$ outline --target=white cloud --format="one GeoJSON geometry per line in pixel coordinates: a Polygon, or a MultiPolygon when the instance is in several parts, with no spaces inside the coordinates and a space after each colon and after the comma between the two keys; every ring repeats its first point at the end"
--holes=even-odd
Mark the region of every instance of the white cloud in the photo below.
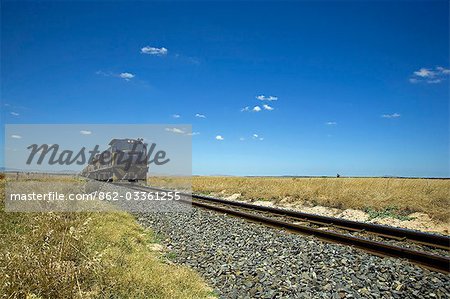
{"type": "Polygon", "coordinates": [[[442,82],[442,79],[433,79],[431,80],[427,80],[427,83],[434,84],[436,84],[442,82]]]}
{"type": "Polygon", "coordinates": [[[99,75],[107,77],[116,77],[121,78],[127,81],[129,81],[135,77],[135,75],[131,73],[127,72],[123,72],[119,74],[111,72],[105,72],[100,70],[95,72],[98,76],[99,75]]]}
{"type": "Polygon", "coordinates": [[[85,135],[90,135],[93,133],[91,131],[87,130],[82,130],[81,129],[80,134],[85,135]]]}
{"type": "Polygon", "coordinates": [[[274,108],[266,104],[264,104],[263,107],[264,109],[270,111],[274,110],[274,108]]]}
{"type": "Polygon", "coordinates": [[[395,113],[391,114],[384,114],[380,117],[385,118],[391,118],[389,119],[394,118],[399,118],[401,115],[398,113],[395,113]]]}
{"type": "Polygon", "coordinates": [[[165,130],[170,132],[179,134],[183,134],[186,132],[182,130],[183,129],[175,128],[166,128],[165,130]]]}
{"type": "Polygon", "coordinates": [[[433,77],[435,74],[436,73],[430,70],[425,68],[421,68],[420,70],[414,72],[414,75],[424,78],[426,78],[433,77]]]}
{"type": "Polygon", "coordinates": [[[133,78],[135,77],[135,75],[127,72],[124,72],[120,74],[119,77],[126,80],[127,81],[128,81],[133,78]]]}
{"type": "Polygon", "coordinates": [[[270,96],[258,95],[257,97],[256,95],[256,99],[263,101],[274,101],[278,100],[278,97],[276,96],[270,96]]]}
{"type": "Polygon", "coordinates": [[[183,129],[178,128],[174,127],[172,128],[165,128],[166,131],[178,134],[180,134],[188,136],[193,136],[200,135],[200,133],[198,132],[187,132],[183,129]]]}
{"type": "Polygon", "coordinates": [[[337,122],[331,121],[324,123],[327,125],[337,125],[337,122]]]}
{"type": "Polygon", "coordinates": [[[197,113],[196,115],[195,113],[195,117],[200,118],[206,118],[206,116],[202,114],[197,113]]]}
{"type": "Polygon", "coordinates": [[[173,114],[172,117],[175,118],[179,118],[182,116],[178,114],[173,114]]]}
{"type": "Polygon", "coordinates": [[[220,135],[217,135],[215,138],[216,140],[223,141],[224,139],[225,138],[220,135]]]}
{"type": "Polygon", "coordinates": [[[18,139],[22,139],[22,136],[18,135],[11,135],[11,138],[18,139]]]}
{"type": "Polygon", "coordinates": [[[239,140],[241,141],[245,141],[245,138],[244,137],[240,137],[239,140]]]}
{"type": "Polygon", "coordinates": [[[97,75],[100,75],[108,77],[114,75],[111,73],[107,73],[103,71],[100,70],[95,72],[97,75]]]}
{"type": "Polygon", "coordinates": [[[240,110],[242,112],[250,112],[248,111],[259,112],[263,110],[263,109],[269,111],[275,110],[274,109],[274,108],[266,104],[263,104],[262,107],[258,105],[253,107],[251,110],[249,106],[247,106],[245,107],[240,110]]]}
{"type": "Polygon", "coordinates": [[[20,114],[16,112],[10,112],[11,115],[15,116],[19,116],[20,114]]]}
{"type": "Polygon", "coordinates": [[[264,140],[264,138],[259,136],[258,134],[252,134],[252,139],[256,140],[260,140],[260,141],[264,140]]]}
{"type": "Polygon", "coordinates": [[[159,48],[155,47],[146,46],[142,48],[141,49],[141,53],[144,54],[160,56],[164,56],[167,55],[168,51],[168,49],[163,47],[159,48]]]}
{"type": "Polygon", "coordinates": [[[191,136],[195,136],[201,134],[198,132],[190,132],[192,133],[188,133],[185,135],[191,136]]]}
{"type": "Polygon", "coordinates": [[[433,69],[427,68],[421,68],[417,71],[413,72],[413,74],[410,79],[409,78],[410,83],[422,83],[435,84],[443,82],[447,77],[450,73],[450,69],[440,66],[438,66],[433,69]]]}
{"type": "Polygon", "coordinates": [[[443,67],[439,66],[437,68],[436,66],[436,70],[441,73],[444,74],[450,74],[450,69],[447,69],[443,67]]]}

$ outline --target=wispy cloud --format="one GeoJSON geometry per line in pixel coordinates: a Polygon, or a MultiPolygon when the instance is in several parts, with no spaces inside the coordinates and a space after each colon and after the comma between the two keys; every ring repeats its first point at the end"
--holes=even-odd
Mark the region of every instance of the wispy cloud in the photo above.
{"type": "Polygon", "coordinates": [[[16,112],[10,112],[11,115],[15,116],[19,116],[20,114],[16,112]]]}
{"type": "Polygon", "coordinates": [[[85,135],[90,135],[93,133],[91,131],[87,130],[82,130],[81,129],[80,134],[85,135]]]}
{"type": "Polygon", "coordinates": [[[113,73],[109,72],[105,72],[101,70],[99,70],[95,72],[95,74],[107,77],[115,75],[113,73]]]}
{"type": "Polygon", "coordinates": [[[450,74],[450,69],[447,69],[443,67],[439,66],[437,67],[436,68],[437,71],[442,73],[443,74],[448,74],[446,75],[450,74]]]}
{"type": "Polygon", "coordinates": [[[190,132],[192,133],[188,133],[185,135],[192,136],[200,135],[200,133],[198,132],[190,132]]]}
{"type": "Polygon", "coordinates": [[[425,81],[430,84],[435,84],[440,83],[444,80],[440,79],[434,79],[430,80],[425,81]]]}
{"type": "Polygon", "coordinates": [[[240,137],[239,140],[241,141],[245,141],[245,138],[244,137],[240,137]]]}
{"type": "MultiPolygon", "coordinates": [[[[247,106],[241,109],[241,112],[251,112],[249,111],[255,112],[259,112],[263,110],[270,111],[274,110],[275,109],[271,106],[267,104],[263,104],[260,106],[261,105],[257,105],[252,108],[249,107],[251,106],[247,106]]],[[[278,97],[274,96],[271,96],[259,95],[255,98],[261,101],[274,101],[278,100],[278,97]]]]}
{"type": "Polygon", "coordinates": [[[175,118],[176,119],[181,117],[182,116],[178,114],[174,114],[173,113],[172,118],[175,118]]]}
{"type": "Polygon", "coordinates": [[[435,76],[435,72],[429,69],[425,68],[422,68],[417,71],[414,72],[414,76],[415,75],[419,77],[426,78],[434,77],[435,76]]]}
{"type": "Polygon", "coordinates": [[[120,72],[119,77],[126,80],[127,81],[128,81],[135,77],[135,75],[131,73],[125,72],[122,73],[121,74],[120,72]]]}
{"type": "Polygon", "coordinates": [[[166,128],[165,130],[170,132],[180,134],[184,134],[185,132],[184,130],[177,128],[166,128]]]}
{"type": "Polygon", "coordinates": [[[270,111],[274,110],[274,108],[266,104],[263,104],[263,108],[266,110],[270,111]]]}
{"type": "Polygon", "coordinates": [[[203,114],[201,114],[197,113],[196,115],[195,113],[195,117],[200,118],[205,118],[207,117],[203,114]]]}
{"type": "Polygon", "coordinates": [[[160,56],[164,56],[168,54],[168,49],[164,47],[159,48],[157,47],[146,46],[142,48],[141,49],[141,53],[144,54],[160,56]]]}
{"type": "Polygon", "coordinates": [[[16,139],[22,139],[22,136],[18,135],[14,135],[14,134],[10,136],[11,138],[16,139]]]}
{"type": "Polygon", "coordinates": [[[184,129],[173,127],[169,128],[165,128],[166,131],[187,136],[193,136],[200,135],[200,133],[198,132],[186,132],[184,129]]]}
{"type": "Polygon", "coordinates": [[[383,118],[388,118],[390,119],[395,118],[399,118],[401,115],[398,113],[394,113],[390,114],[384,114],[380,116],[383,118]]]}
{"type": "Polygon", "coordinates": [[[135,74],[134,74],[128,72],[124,72],[117,74],[118,73],[109,72],[105,72],[100,70],[95,72],[98,75],[108,77],[116,77],[129,81],[134,78],[135,78],[135,74]]]}
{"type": "Polygon", "coordinates": [[[333,121],[329,121],[324,124],[332,126],[337,125],[337,122],[333,121]]]}
{"type": "Polygon", "coordinates": [[[410,83],[422,83],[435,84],[440,83],[446,79],[450,73],[450,69],[445,68],[441,66],[438,66],[433,69],[434,68],[421,68],[418,70],[413,72],[412,76],[409,79],[410,83]]]}
{"type": "Polygon", "coordinates": [[[257,98],[256,99],[263,101],[274,101],[278,100],[278,97],[276,96],[271,96],[259,95],[255,97],[257,98]]]}
{"type": "Polygon", "coordinates": [[[259,112],[263,110],[271,111],[275,109],[274,108],[266,104],[265,103],[262,107],[258,105],[251,108],[248,106],[245,107],[240,110],[242,112],[259,112]]]}
{"type": "Polygon", "coordinates": [[[265,139],[259,135],[254,133],[253,135],[252,133],[252,139],[256,140],[260,140],[261,141],[265,139]]]}
{"type": "Polygon", "coordinates": [[[224,139],[224,137],[220,135],[218,135],[214,138],[219,141],[223,141],[224,139]]]}

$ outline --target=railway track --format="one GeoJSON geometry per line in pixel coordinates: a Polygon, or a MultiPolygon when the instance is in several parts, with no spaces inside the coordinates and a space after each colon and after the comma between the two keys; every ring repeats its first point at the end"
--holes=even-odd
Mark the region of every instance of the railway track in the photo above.
{"type": "MultiPolygon", "coordinates": [[[[243,218],[279,228],[283,228],[295,232],[315,236],[324,240],[354,246],[376,255],[403,258],[432,270],[450,274],[450,257],[427,252],[426,248],[443,250],[447,254],[450,250],[450,237],[387,226],[318,215],[271,207],[260,206],[243,202],[232,201],[201,195],[180,193],[184,196],[192,196],[192,201],[182,198],[181,201],[190,203],[194,206],[243,218]],[[424,249],[419,250],[407,248],[380,241],[353,235],[351,233],[374,235],[378,238],[393,240],[400,242],[411,242],[422,245],[424,249]]],[[[169,191],[164,189],[132,184],[114,183],[116,185],[143,192],[160,191],[169,191]]]]}

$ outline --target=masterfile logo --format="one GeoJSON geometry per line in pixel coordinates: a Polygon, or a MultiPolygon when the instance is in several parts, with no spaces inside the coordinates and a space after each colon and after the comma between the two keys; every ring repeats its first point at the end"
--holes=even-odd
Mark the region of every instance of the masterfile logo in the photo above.
{"type": "MultiPolygon", "coordinates": [[[[5,206],[7,211],[51,211],[108,210],[112,207],[134,211],[155,211],[166,210],[180,195],[171,193],[174,188],[190,195],[192,158],[191,138],[189,134],[177,134],[172,125],[98,125],[81,124],[77,125],[6,125],[5,159],[7,180],[5,206]],[[124,184],[152,185],[159,188],[172,188],[169,190],[163,189],[154,194],[132,190],[124,184]]],[[[178,125],[183,132],[191,132],[190,125],[178,125]]]]}

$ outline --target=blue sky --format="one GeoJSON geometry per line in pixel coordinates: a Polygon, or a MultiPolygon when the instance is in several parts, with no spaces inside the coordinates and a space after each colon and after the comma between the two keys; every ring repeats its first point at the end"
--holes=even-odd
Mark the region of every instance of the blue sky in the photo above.
{"type": "Polygon", "coordinates": [[[148,2],[103,1],[99,2],[17,2],[1,1],[2,123],[137,124],[192,124],[193,162],[193,174],[268,175],[336,175],[377,176],[384,175],[449,177],[449,1],[369,1],[351,2],[337,1],[315,2],[298,1],[282,2],[148,2]]]}

